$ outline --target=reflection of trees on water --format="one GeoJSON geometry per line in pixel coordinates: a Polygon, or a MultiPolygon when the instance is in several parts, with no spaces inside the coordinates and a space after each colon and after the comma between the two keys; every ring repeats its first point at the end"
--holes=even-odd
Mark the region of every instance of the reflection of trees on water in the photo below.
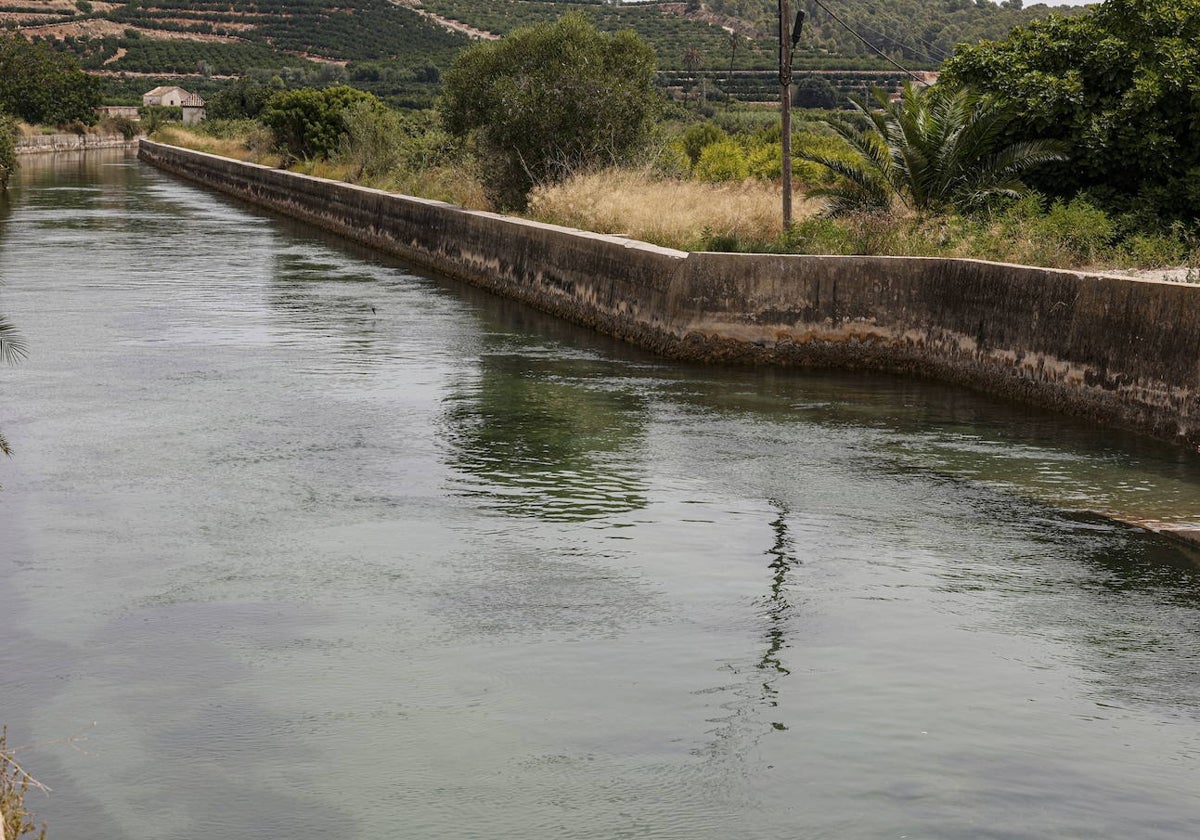
{"type": "Polygon", "coordinates": [[[572,361],[513,354],[481,356],[478,381],[471,388],[462,388],[446,402],[447,437],[452,449],[450,465],[461,472],[460,493],[485,500],[501,511],[555,521],[578,521],[642,508],[646,504],[644,481],[634,448],[644,432],[644,410],[640,397],[618,390],[587,386],[571,374],[572,361]]]}

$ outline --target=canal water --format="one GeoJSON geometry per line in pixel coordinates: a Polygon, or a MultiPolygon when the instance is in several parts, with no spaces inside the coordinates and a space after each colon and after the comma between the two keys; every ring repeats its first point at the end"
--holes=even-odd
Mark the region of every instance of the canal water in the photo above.
{"type": "Polygon", "coordinates": [[[1200,513],[1200,458],[1173,447],[940,385],[896,378],[678,366],[258,211],[157,172],[118,152],[28,160],[0,209],[0,306],[29,342],[28,360],[0,370],[0,427],[15,452],[0,463],[0,711],[23,765],[53,790],[28,800],[54,840],[240,838],[677,838],[691,840],[833,838],[1194,838],[1200,823],[1200,567],[1190,549],[1096,512],[1189,522],[1200,513]]]}

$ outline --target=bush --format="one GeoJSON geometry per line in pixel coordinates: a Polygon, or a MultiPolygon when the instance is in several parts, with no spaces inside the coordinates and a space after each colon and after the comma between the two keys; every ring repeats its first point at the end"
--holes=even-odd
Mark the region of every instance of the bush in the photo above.
{"type": "Polygon", "coordinates": [[[345,117],[347,110],[359,104],[369,109],[381,110],[385,107],[372,95],[343,85],[323,89],[303,88],[273,95],[262,114],[262,121],[271,132],[276,145],[281,152],[294,158],[328,159],[338,151],[347,132],[345,117]]]}
{"type": "Polygon", "coordinates": [[[1043,231],[1057,239],[1073,254],[1083,262],[1094,262],[1104,253],[1108,251],[1115,234],[1115,226],[1106,213],[1081,198],[1076,198],[1065,204],[1061,201],[1055,201],[1040,224],[1043,231]]]}
{"type": "Polygon", "coordinates": [[[710,121],[690,125],[684,132],[681,139],[682,147],[689,160],[692,168],[696,166],[704,149],[708,146],[728,138],[728,133],[710,121]]]}
{"type": "Polygon", "coordinates": [[[709,145],[704,148],[695,167],[695,176],[701,180],[713,182],[742,180],[749,177],[750,172],[746,157],[740,145],[736,141],[725,139],[709,145]]]}

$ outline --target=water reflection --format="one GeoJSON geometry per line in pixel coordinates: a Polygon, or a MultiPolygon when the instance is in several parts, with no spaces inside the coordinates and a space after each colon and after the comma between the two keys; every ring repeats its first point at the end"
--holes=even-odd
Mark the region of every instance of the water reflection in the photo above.
{"type": "MultiPolygon", "coordinates": [[[[787,521],[790,512],[785,503],[777,499],[770,499],[770,505],[778,514],[770,525],[776,541],[766,553],[770,559],[769,566],[771,573],[770,592],[762,600],[767,627],[765,637],[768,646],[757,666],[764,674],[762,689],[762,699],[772,708],[777,707],[779,690],[775,683],[792,672],[783,664],[782,651],[788,646],[787,630],[793,607],[788,584],[789,573],[799,564],[787,521]]],[[[784,730],[788,727],[780,721],[773,721],[771,725],[775,730],[784,730]]]]}
{"type": "Polygon", "coordinates": [[[445,433],[450,446],[449,464],[461,474],[455,482],[458,493],[483,501],[499,512],[532,516],[549,521],[582,521],[640,509],[646,505],[645,480],[638,456],[646,416],[641,396],[621,389],[610,389],[587,383],[571,360],[520,352],[492,351],[481,355],[474,381],[460,384],[446,402],[445,433]]]}

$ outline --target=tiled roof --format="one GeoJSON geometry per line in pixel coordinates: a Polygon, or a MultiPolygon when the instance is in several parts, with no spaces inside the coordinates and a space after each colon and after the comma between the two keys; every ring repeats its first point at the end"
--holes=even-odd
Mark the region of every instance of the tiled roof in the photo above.
{"type": "Polygon", "coordinates": [[[181,104],[182,107],[202,107],[205,105],[205,101],[197,94],[192,93],[182,99],[181,104]]]}

